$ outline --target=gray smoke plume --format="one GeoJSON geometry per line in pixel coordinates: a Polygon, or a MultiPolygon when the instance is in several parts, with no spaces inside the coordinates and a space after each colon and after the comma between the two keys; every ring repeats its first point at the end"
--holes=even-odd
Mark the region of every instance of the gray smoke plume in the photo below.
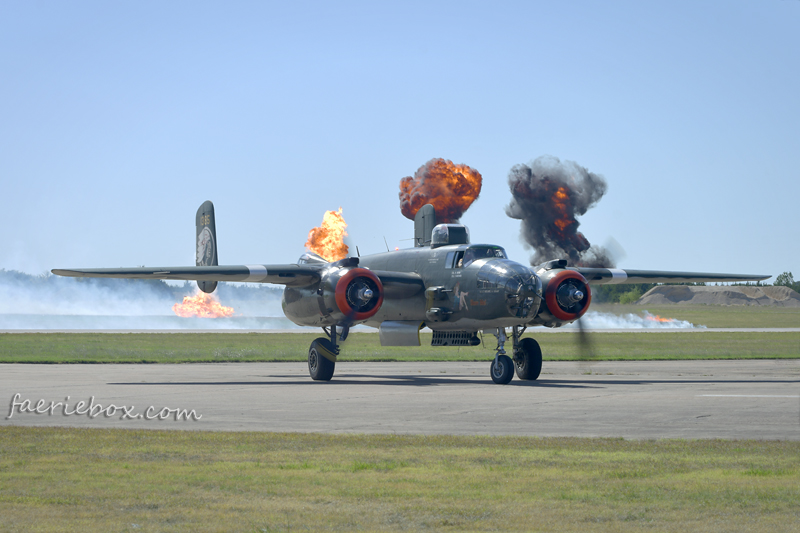
{"type": "Polygon", "coordinates": [[[579,223],[576,217],[584,214],[600,200],[608,188],[604,178],[571,161],[562,161],[552,156],[541,156],[527,165],[515,165],[509,173],[508,182],[513,197],[505,211],[509,217],[521,220],[521,237],[524,244],[533,249],[534,253],[530,260],[532,265],[555,259],[567,259],[571,266],[598,267],[614,267],[614,262],[607,250],[602,247],[591,245],[584,235],[578,231],[579,223]]]}

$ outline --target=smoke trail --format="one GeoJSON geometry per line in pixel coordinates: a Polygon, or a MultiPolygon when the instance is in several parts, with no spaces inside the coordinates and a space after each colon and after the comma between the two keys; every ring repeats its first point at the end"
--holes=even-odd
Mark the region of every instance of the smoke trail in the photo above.
{"type": "Polygon", "coordinates": [[[197,288],[195,283],[189,282],[178,286],[170,285],[158,280],[136,280],[93,278],[66,278],[48,275],[39,276],[0,269],[0,329],[257,329],[288,329],[296,327],[283,316],[281,308],[281,289],[265,285],[239,285],[220,283],[216,292],[221,301],[236,308],[237,317],[212,319],[202,318],[183,318],[173,315],[172,306],[186,295],[194,294],[197,288]]]}
{"type": "MultiPolygon", "coordinates": [[[[587,312],[581,319],[583,322],[583,327],[589,329],[686,329],[707,328],[703,325],[696,325],[684,320],[662,318],[657,315],[653,315],[644,309],[641,316],[630,313],[623,315],[615,315],[611,313],[607,313],[591,311],[587,312]]],[[[570,324],[563,327],[568,329],[578,328],[577,324],[570,324]]]]}
{"type": "Polygon", "coordinates": [[[576,217],[584,214],[602,198],[608,188],[604,178],[571,161],[562,162],[554,156],[541,156],[527,165],[515,165],[509,173],[508,182],[513,197],[506,209],[506,213],[509,217],[521,220],[521,234],[524,244],[533,249],[534,253],[530,260],[533,266],[548,260],[566,258],[572,266],[603,267],[614,267],[614,262],[607,250],[599,246],[593,246],[578,229],[580,224],[576,217]]]}
{"type": "Polygon", "coordinates": [[[474,169],[464,164],[455,164],[448,160],[437,158],[429,161],[417,170],[413,177],[409,176],[401,179],[399,194],[402,214],[412,220],[422,206],[429,203],[433,205],[436,211],[437,222],[444,223],[458,221],[464,213],[478,197],[481,191],[482,183],[482,176],[474,169]]]}

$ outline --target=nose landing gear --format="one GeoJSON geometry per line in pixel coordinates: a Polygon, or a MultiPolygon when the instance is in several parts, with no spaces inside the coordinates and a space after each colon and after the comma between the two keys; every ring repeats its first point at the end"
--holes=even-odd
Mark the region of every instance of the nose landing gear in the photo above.
{"type": "Polygon", "coordinates": [[[512,380],[514,372],[514,365],[510,357],[507,356],[504,347],[504,345],[507,339],[504,328],[498,328],[494,334],[498,342],[495,357],[490,367],[490,374],[494,383],[501,384],[507,384],[512,380]]]}
{"type": "Polygon", "coordinates": [[[504,328],[500,328],[492,332],[496,337],[498,341],[495,358],[490,366],[490,374],[494,383],[501,384],[507,384],[512,380],[515,369],[519,380],[536,380],[540,375],[542,364],[542,355],[540,345],[532,338],[521,338],[526,328],[518,326],[512,327],[513,361],[506,353],[504,347],[507,337],[504,328]]]}

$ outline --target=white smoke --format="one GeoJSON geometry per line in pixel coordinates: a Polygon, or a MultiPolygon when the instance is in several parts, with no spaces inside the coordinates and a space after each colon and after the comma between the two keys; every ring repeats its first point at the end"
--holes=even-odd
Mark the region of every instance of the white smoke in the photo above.
{"type": "Polygon", "coordinates": [[[79,279],[65,278],[49,275],[35,276],[20,272],[0,270],[0,329],[287,329],[297,327],[284,317],[281,307],[281,291],[267,286],[243,286],[221,283],[215,293],[223,304],[235,308],[235,317],[210,319],[177,317],[172,310],[173,304],[182,302],[183,296],[193,295],[197,290],[195,283],[171,286],[156,280],[127,280],[83,278],[79,279]]]}
{"type": "MultiPolygon", "coordinates": [[[[696,325],[684,320],[670,319],[666,319],[658,320],[659,317],[644,310],[641,316],[630,313],[623,315],[617,315],[609,313],[589,311],[581,318],[583,327],[587,329],[686,329],[707,328],[703,325],[696,325]]],[[[574,323],[564,327],[567,328],[578,328],[578,324],[574,323]]]]}

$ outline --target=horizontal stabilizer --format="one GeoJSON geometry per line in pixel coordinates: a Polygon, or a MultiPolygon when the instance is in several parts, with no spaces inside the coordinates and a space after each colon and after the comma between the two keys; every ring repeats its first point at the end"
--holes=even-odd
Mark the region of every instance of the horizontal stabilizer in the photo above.
{"type": "Polygon", "coordinates": [[[718,273],[709,273],[665,271],[599,268],[570,267],[567,269],[576,271],[582,274],[591,285],[607,284],[659,283],[720,282],[753,282],[767,280],[771,275],[753,275],[718,273]]]}

